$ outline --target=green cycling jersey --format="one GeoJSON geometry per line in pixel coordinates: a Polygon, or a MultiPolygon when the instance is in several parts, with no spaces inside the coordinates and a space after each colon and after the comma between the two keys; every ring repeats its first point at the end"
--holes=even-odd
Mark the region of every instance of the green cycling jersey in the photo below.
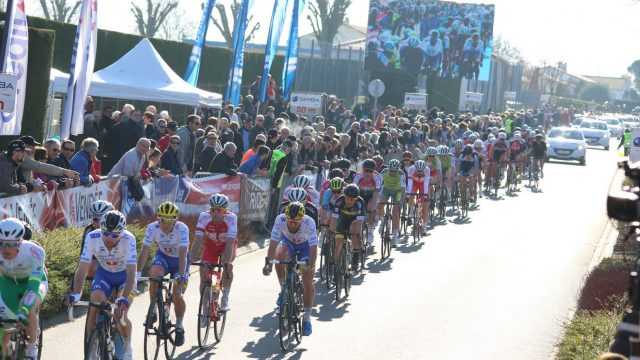
{"type": "Polygon", "coordinates": [[[383,182],[382,187],[385,189],[392,191],[398,191],[402,190],[403,186],[405,183],[405,174],[401,171],[394,172],[390,172],[389,169],[385,169],[379,174],[382,178],[383,182]]]}

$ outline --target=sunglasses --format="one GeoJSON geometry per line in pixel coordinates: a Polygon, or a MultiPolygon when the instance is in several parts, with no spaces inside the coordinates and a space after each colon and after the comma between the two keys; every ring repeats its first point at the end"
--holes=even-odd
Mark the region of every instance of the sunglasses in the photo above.
{"type": "Polygon", "coordinates": [[[63,147],[62,150],[65,151],[75,151],[75,149],[73,148],[67,148],[63,147]]]}
{"type": "Polygon", "coordinates": [[[166,126],[158,126],[159,129],[165,129],[168,127],[166,126]]]}
{"type": "Polygon", "coordinates": [[[211,207],[210,209],[211,213],[218,214],[222,214],[226,213],[226,208],[216,207],[211,207]]]}
{"type": "Polygon", "coordinates": [[[162,223],[166,223],[171,224],[176,222],[176,219],[174,218],[159,218],[159,222],[162,223]]]}
{"type": "Polygon", "coordinates": [[[102,231],[102,235],[107,238],[114,239],[115,239],[119,238],[121,234],[117,233],[108,232],[104,231],[102,231]]]}
{"type": "Polygon", "coordinates": [[[287,223],[287,224],[296,225],[300,224],[303,221],[301,220],[289,220],[288,218],[287,223]]]}
{"type": "Polygon", "coordinates": [[[8,242],[10,241],[3,241],[5,242],[0,242],[0,247],[7,248],[11,248],[16,247],[19,245],[19,241],[14,241],[8,242]]]}
{"type": "Polygon", "coordinates": [[[93,217],[92,220],[94,222],[99,222],[101,219],[98,217],[93,217]]]}

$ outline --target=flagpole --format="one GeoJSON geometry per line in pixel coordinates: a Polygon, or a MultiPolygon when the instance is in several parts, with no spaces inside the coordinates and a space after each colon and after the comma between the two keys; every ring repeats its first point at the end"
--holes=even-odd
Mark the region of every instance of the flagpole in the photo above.
{"type": "Polygon", "coordinates": [[[11,21],[13,15],[14,7],[14,0],[7,0],[7,6],[5,16],[4,25],[2,33],[2,37],[0,45],[0,71],[3,71],[4,69],[6,57],[6,45],[8,41],[9,33],[9,25],[11,21]]]}

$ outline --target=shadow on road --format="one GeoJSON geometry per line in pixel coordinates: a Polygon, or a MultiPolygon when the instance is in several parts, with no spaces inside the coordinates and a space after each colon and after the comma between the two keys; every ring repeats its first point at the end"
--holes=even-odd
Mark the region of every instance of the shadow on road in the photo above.
{"type": "Polygon", "coordinates": [[[212,358],[215,354],[215,347],[207,351],[200,350],[198,346],[192,346],[190,349],[173,358],[178,360],[201,359],[208,359],[212,358]]]}
{"type": "Polygon", "coordinates": [[[249,325],[260,332],[265,332],[264,336],[257,341],[250,341],[244,346],[243,351],[248,354],[247,357],[261,359],[300,359],[302,355],[306,350],[302,348],[297,347],[287,353],[282,353],[281,350],[277,331],[278,327],[278,320],[273,311],[260,317],[255,317],[249,325]]]}
{"type": "Polygon", "coordinates": [[[457,217],[449,221],[457,225],[469,224],[472,223],[471,219],[467,217],[465,218],[463,218],[457,217]]]}
{"type": "MultiPolygon", "coordinates": [[[[414,245],[412,242],[403,246],[396,248],[396,251],[405,254],[416,252],[423,248],[425,244],[422,239],[421,241],[414,245]]],[[[431,235],[431,233],[426,234],[428,235],[421,237],[423,238],[427,237],[431,235]]]]}
{"type": "MultiPolygon", "coordinates": [[[[382,260],[378,258],[372,261],[368,264],[368,272],[371,273],[379,273],[385,271],[391,270],[391,266],[394,260],[393,258],[389,258],[382,260]]],[[[394,250],[398,250],[397,248],[394,250]]]]}

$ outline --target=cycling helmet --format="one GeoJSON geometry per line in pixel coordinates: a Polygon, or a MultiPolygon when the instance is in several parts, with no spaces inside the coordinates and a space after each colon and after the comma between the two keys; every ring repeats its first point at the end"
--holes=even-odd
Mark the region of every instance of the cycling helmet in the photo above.
{"type": "Polygon", "coordinates": [[[415,36],[412,36],[408,38],[407,43],[410,48],[416,48],[419,46],[420,42],[419,38],[415,36]]]}
{"type": "Polygon", "coordinates": [[[370,159],[365,159],[362,164],[362,168],[365,169],[374,170],[376,167],[376,163],[374,160],[370,159]]]}
{"type": "Polygon", "coordinates": [[[393,41],[388,41],[384,43],[384,50],[390,52],[394,51],[395,49],[395,45],[393,41]]]}
{"type": "Polygon", "coordinates": [[[417,160],[415,164],[415,169],[418,171],[423,171],[425,170],[427,166],[425,162],[421,160],[417,160]]]}
{"type": "Polygon", "coordinates": [[[351,166],[351,161],[347,159],[342,159],[338,160],[338,167],[341,169],[349,169],[351,166]]]}
{"type": "Polygon", "coordinates": [[[519,133],[515,133],[513,137],[514,139],[514,140],[518,141],[522,139],[522,137],[521,133],[517,132],[519,133]]]}
{"type": "Polygon", "coordinates": [[[498,135],[498,139],[506,139],[507,137],[506,133],[504,132],[500,132],[498,135]]]}
{"type": "Polygon", "coordinates": [[[434,147],[428,147],[426,153],[430,156],[434,156],[438,154],[438,150],[434,147]]]}
{"type": "Polygon", "coordinates": [[[15,218],[7,218],[0,221],[0,240],[5,241],[12,241],[16,242],[21,240],[25,234],[25,228],[22,222],[15,218]]]}
{"type": "Polygon", "coordinates": [[[396,159],[391,159],[390,161],[389,159],[388,166],[389,170],[394,171],[398,171],[400,168],[400,162],[396,159]]]}
{"type": "Polygon", "coordinates": [[[442,123],[442,119],[440,118],[436,118],[435,120],[435,124],[437,125],[441,125],[442,123]]]}
{"type": "Polygon", "coordinates": [[[299,202],[290,202],[285,209],[285,215],[288,220],[294,220],[292,221],[300,220],[304,217],[306,212],[305,208],[303,204],[299,202]]]}
{"type": "Polygon", "coordinates": [[[455,148],[459,148],[463,147],[464,144],[462,140],[460,139],[458,139],[454,141],[454,146],[455,148]]]}
{"type": "Polygon", "coordinates": [[[469,135],[468,138],[469,141],[473,142],[478,138],[476,134],[474,133],[473,133],[469,135]]]}
{"type": "Polygon", "coordinates": [[[223,194],[218,193],[211,196],[209,200],[209,203],[211,207],[222,208],[227,208],[229,204],[229,200],[227,196],[223,194]]]}
{"type": "Polygon", "coordinates": [[[434,36],[438,37],[439,35],[439,31],[437,30],[433,30],[430,32],[431,36],[434,36]]]}
{"type": "Polygon", "coordinates": [[[31,240],[32,238],[33,233],[31,228],[29,224],[27,222],[23,221],[22,222],[25,232],[23,236],[23,239],[26,240],[31,240]]]}
{"type": "Polygon", "coordinates": [[[342,178],[338,177],[335,177],[331,179],[329,185],[331,190],[334,191],[342,191],[344,183],[344,181],[342,178]]]}
{"type": "Polygon", "coordinates": [[[120,212],[116,210],[111,210],[104,214],[101,218],[100,222],[100,226],[101,230],[105,232],[114,233],[118,234],[125,230],[126,224],[126,219],[124,215],[120,212]]]}
{"type": "Polygon", "coordinates": [[[530,136],[528,137],[535,137],[537,133],[533,130],[529,131],[528,135],[530,136]]]}
{"type": "Polygon", "coordinates": [[[114,210],[114,206],[109,202],[104,200],[99,200],[92,203],[89,209],[90,214],[94,217],[99,217],[103,215],[105,213],[109,211],[114,210]]]}
{"type": "Polygon", "coordinates": [[[473,153],[473,147],[471,145],[467,145],[463,148],[462,153],[464,155],[469,155],[473,153]]]}
{"type": "Polygon", "coordinates": [[[449,148],[447,146],[443,145],[442,144],[439,150],[439,154],[442,155],[448,155],[449,153],[449,148]]]}
{"type": "Polygon", "coordinates": [[[360,192],[360,191],[357,185],[353,184],[348,184],[350,185],[345,186],[343,192],[346,197],[355,198],[359,196],[360,192]]]}
{"type": "Polygon", "coordinates": [[[329,171],[329,178],[332,179],[336,178],[337,177],[342,179],[344,176],[344,174],[340,168],[335,168],[329,171]]]}
{"type": "Polygon", "coordinates": [[[413,155],[413,153],[409,151],[404,151],[402,155],[402,158],[405,159],[412,159],[413,155]]]}
{"type": "Polygon", "coordinates": [[[307,176],[301,175],[299,175],[295,177],[293,181],[293,186],[297,188],[307,188],[310,184],[310,180],[307,176]]]}
{"type": "Polygon", "coordinates": [[[375,162],[378,167],[384,164],[384,160],[381,155],[377,155],[373,157],[373,161],[375,162]]]}
{"type": "Polygon", "coordinates": [[[179,210],[177,206],[171,202],[164,202],[158,207],[157,212],[158,216],[162,218],[175,218],[178,216],[179,210]]]}
{"type": "Polygon", "coordinates": [[[292,189],[289,191],[288,196],[289,201],[294,202],[299,202],[304,203],[307,199],[307,191],[303,188],[299,188],[297,187],[292,189]]]}
{"type": "Polygon", "coordinates": [[[514,131],[516,132],[520,132],[521,130],[521,128],[520,127],[516,127],[514,131]]]}
{"type": "Polygon", "coordinates": [[[483,144],[482,140],[478,139],[474,141],[473,145],[474,149],[476,147],[482,147],[483,145],[483,144]]]}
{"type": "Polygon", "coordinates": [[[534,137],[537,139],[543,139],[543,135],[542,134],[538,134],[534,137]]]}
{"type": "Polygon", "coordinates": [[[489,136],[488,134],[487,140],[491,141],[494,140],[495,140],[495,135],[491,134],[489,136]]]}

